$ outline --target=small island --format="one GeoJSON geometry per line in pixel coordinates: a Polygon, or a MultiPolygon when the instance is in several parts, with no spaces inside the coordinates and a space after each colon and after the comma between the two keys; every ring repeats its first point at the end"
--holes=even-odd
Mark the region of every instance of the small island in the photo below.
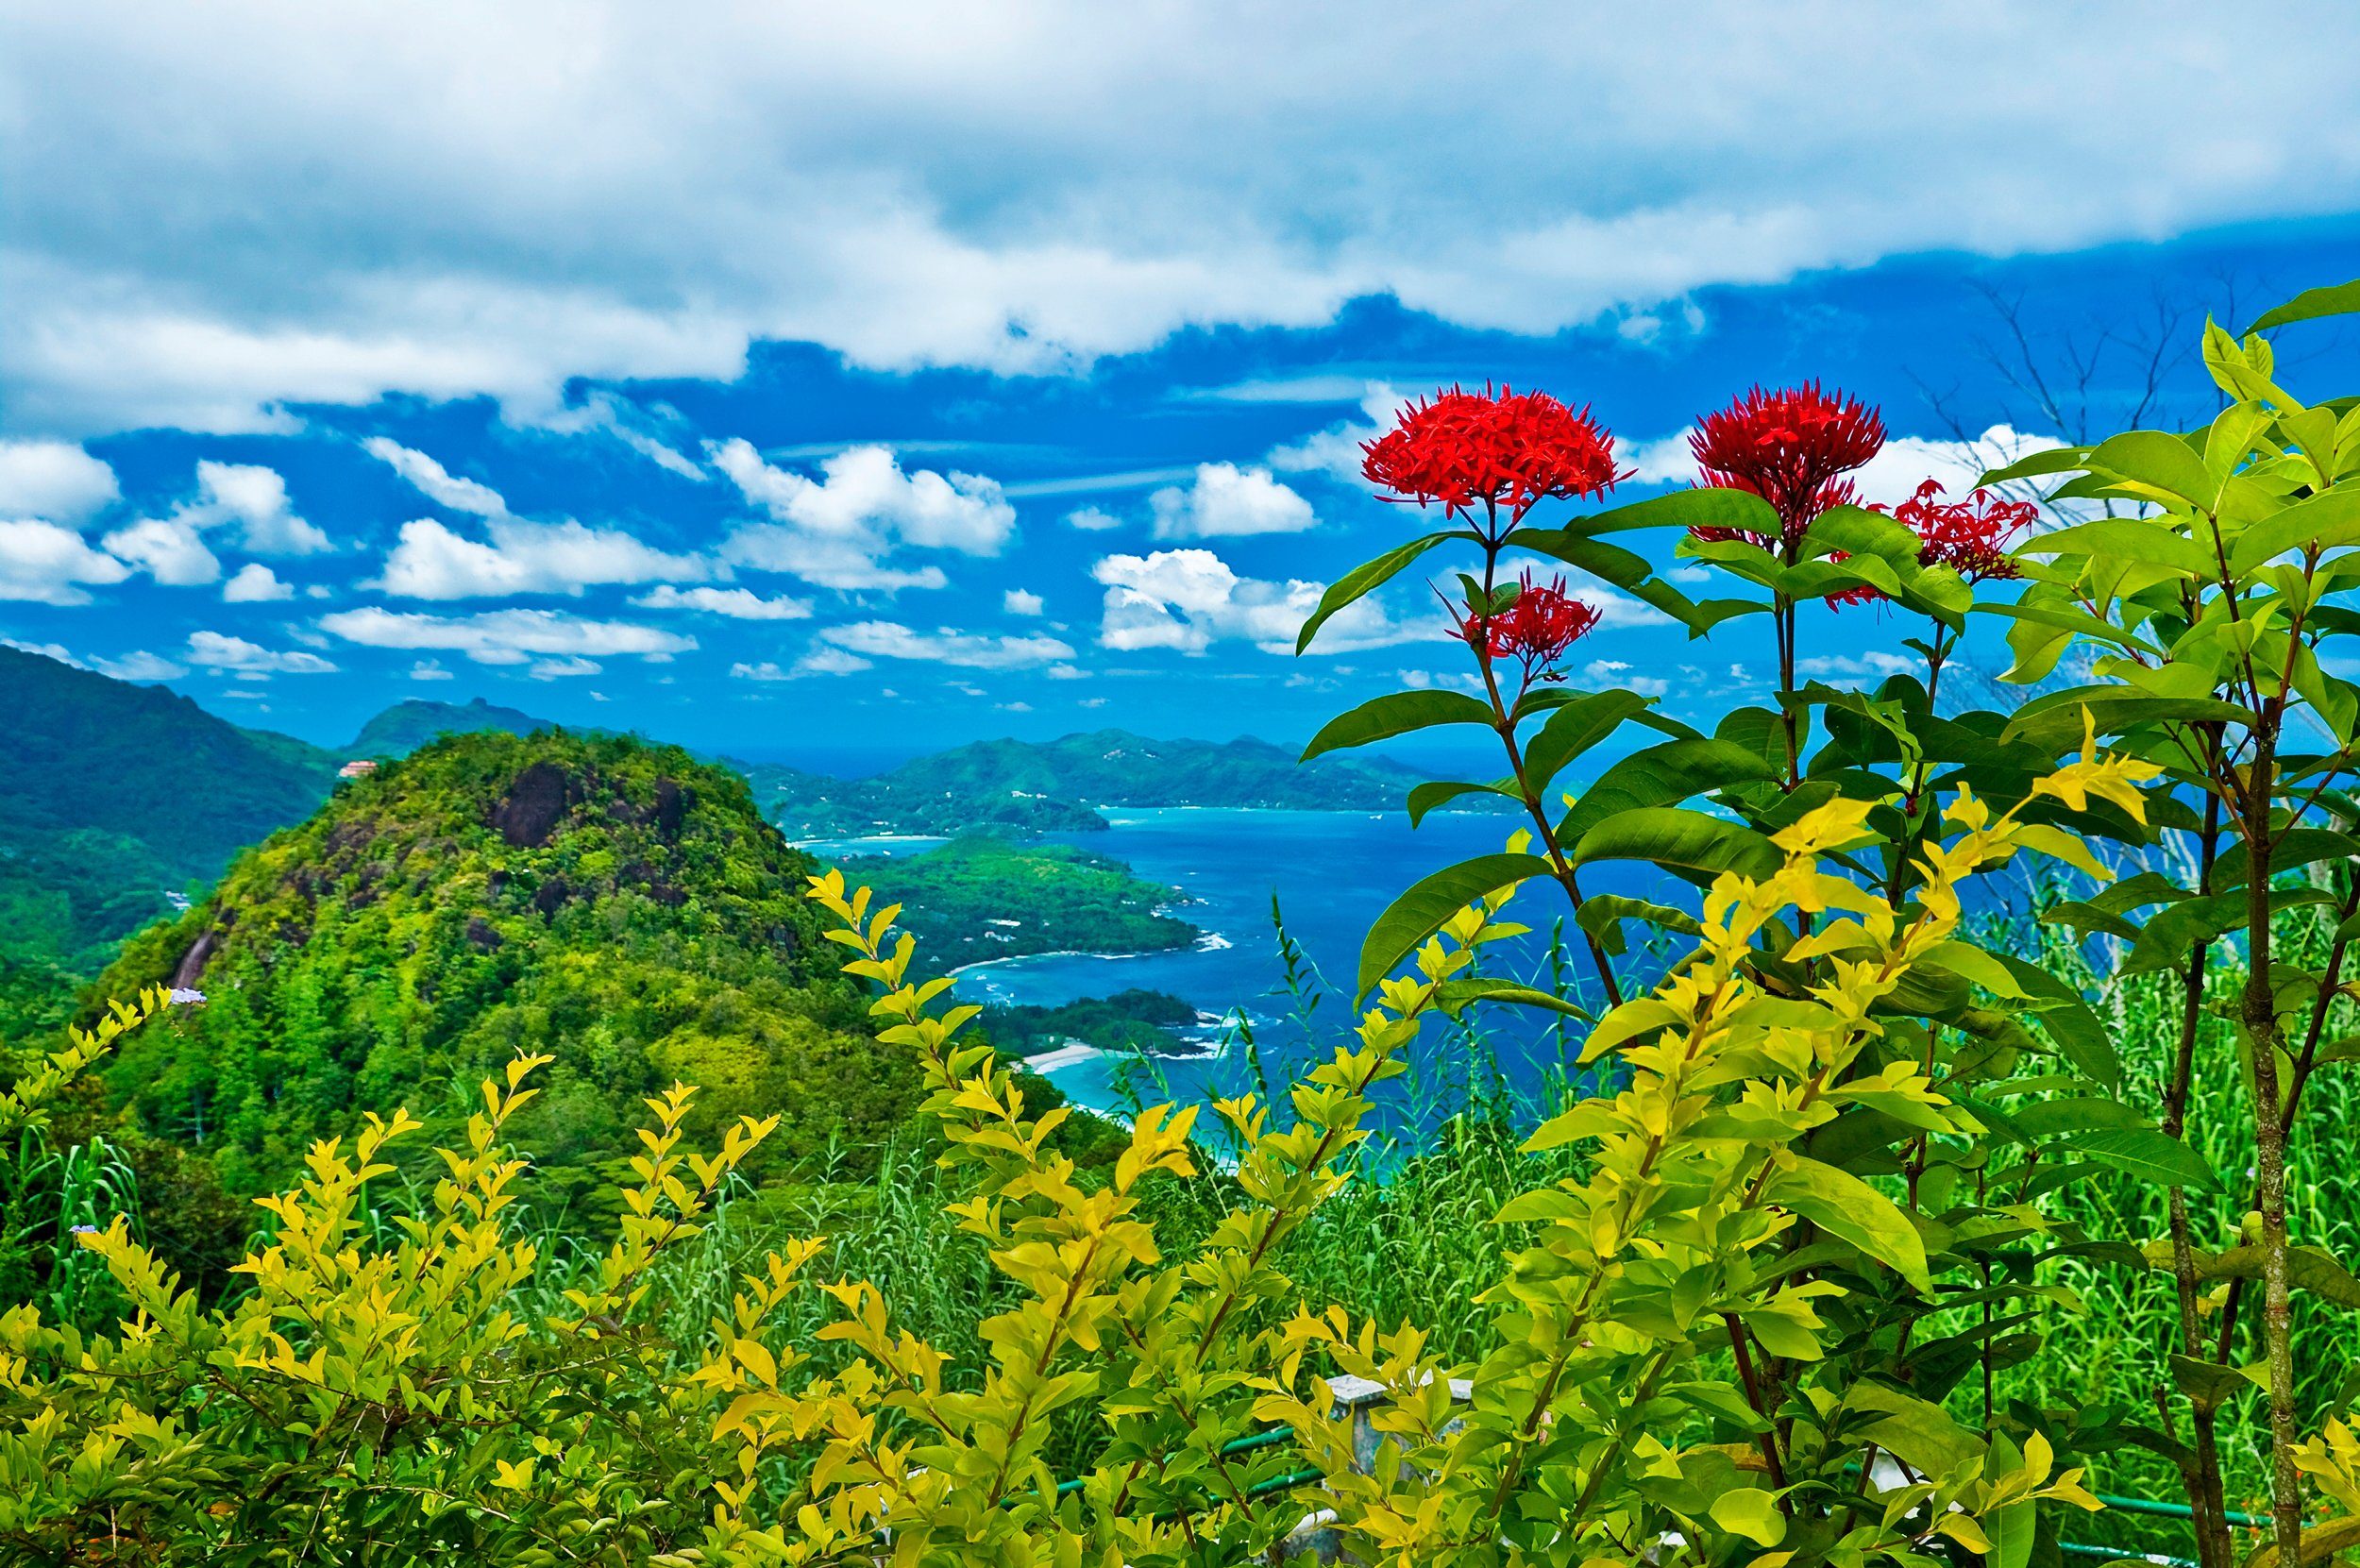
{"type": "Polygon", "coordinates": [[[1052,843],[1012,844],[996,837],[970,835],[915,856],[854,856],[840,863],[848,880],[869,885],[879,904],[903,903],[901,922],[917,936],[932,965],[947,969],[989,961],[1054,953],[1122,954],[1186,948],[1203,936],[1197,927],[1167,911],[1186,900],[1179,890],[1141,879],[1121,862],[1067,845],[1052,843]]]}

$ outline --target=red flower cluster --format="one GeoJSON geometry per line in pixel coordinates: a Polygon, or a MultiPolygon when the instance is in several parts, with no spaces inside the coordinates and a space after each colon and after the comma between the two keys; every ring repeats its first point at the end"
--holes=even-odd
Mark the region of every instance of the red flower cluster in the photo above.
{"type": "Polygon", "coordinates": [[[1782,537],[1777,541],[1730,529],[1706,528],[1691,531],[1701,539],[1746,538],[1762,547],[1792,546],[1819,514],[1853,498],[1852,486],[1840,476],[1864,465],[1882,447],[1886,434],[1878,411],[1838,393],[1824,393],[1815,381],[1772,393],[1757,386],[1722,412],[1707,416],[1690,437],[1690,447],[1707,484],[1748,491],[1768,502],[1779,517],[1782,537]]]}
{"type": "MultiPolygon", "coordinates": [[[[1941,502],[1944,487],[1930,478],[1920,484],[1912,498],[1890,510],[1890,514],[1920,538],[1917,559],[1921,565],[1948,566],[1971,582],[1991,580],[2011,580],[2020,576],[2020,567],[2006,552],[2011,540],[2036,520],[2039,509],[2033,502],[2004,499],[1980,488],[1964,502],[1941,502]]],[[[1885,597],[1879,590],[1863,585],[1829,596],[1828,602],[1836,606],[1870,602],[1885,597]]]]}
{"type": "Polygon", "coordinates": [[[1562,678],[1550,668],[1576,642],[1594,629],[1602,618],[1599,610],[1566,593],[1562,576],[1546,584],[1536,584],[1528,569],[1522,576],[1517,596],[1507,608],[1494,615],[1476,615],[1459,622],[1458,634],[1494,660],[1515,660],[1523,666],[1527,682],[1536,670],[1551,681],[1562,678]]]}
{"type": "Polygon", "coordinates": [[[1617,481],[1610,436],[1592,420],[1586,409],[1577,413],[1549,395],[1502,388],[1495,394],[1488,384],[1480,395],[1455,387],[1405,409],[1395,429],[1364,445],[1364,477],[1393,500],[1441,504],[1448,514],[1467,514],[1478,505],[1506,511],[1513,523],[1543,498],[1581,497],[1604,492],[1617,481]]]}

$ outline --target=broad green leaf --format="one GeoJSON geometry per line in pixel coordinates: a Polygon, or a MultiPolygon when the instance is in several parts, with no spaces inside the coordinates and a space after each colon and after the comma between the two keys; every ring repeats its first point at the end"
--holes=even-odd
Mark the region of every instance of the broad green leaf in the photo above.
{"type": "Polygon", "coordinates": [[[1709,1505],[1709,1514],[1717,1526],[1764,1548],[1777,1545],[1783,1538],[1786,1526],[1772,1492],[1750,1486],[1739,1486],[1719,1492],[1709,1505]]]}
{"type": "Polygon", "coordinates": [[[2108,438],[2090,453],[2089,466],[2164,497],[2177,497],[2203,511],[2212,511],[2218,502],[2222,480],[2207,469],[2199,454],[2181,436],[2158,430],[2132,430],[2108,438]]]}
{"type": "Polygon", "coordinates": [[[1614,815],[1633,808],[1676,805],[1702,793],[1751,780],[1767,780],[1777,777],[1770,764],[1749,748],[1720,738],[1671,740],[1638,751],[1623,759],[1580,795],[1557,826],[1559,843],[1576,840],[1592,828],[1614,815]]]}
{"type": "Polygon", "coordinates": [[[2335,488],[2296,503],[2238,534],[2231,548],[2230,564],[2232,574],[2241,578],[2286,552],[2310,547],[2323,552],[2360,544],[2360,483],[2335,488]]]}
{"type": "Polygon", "coordinates": [[[1592,828],[1567,848],[1568,859],[1576,866],[1609,860],[1645,860],[1694,882],[1708,883],[1727,870],[1760,879],[1774,874],[1783,863],[1783,855],[1768,838],[1737,823],[1695,811],[1673,807],[1648,807],[1621,812],[1592,828]]]}
{"type": "Polygon", "coordinates": [[[1843,1400],[1849,1410],[1870,1412],[1877,1418],[1864,1425],[1848,1427],[1848,1436],[1884,1447],[1917,1475],[1938,1476],[1955,1473],[1981,1457],[1981,1443],[1937,1405],[1882,1384],[1863,1380],[1846,1391],[1843,1400]]]}
{"type": "Polygon", "coordinates": [[[1576,695],[1559,708],[1526,748],[1526,779],[1539,795],[1566,765],[1612,734],[1623,723],[1644,714],[1654,700],[1628,690],[1618,689],[1576,695]]]}
{"type": "Polygon", "coordinates": [[[2248,332],[2263,332],[2284,326],[2330,316],[2360,312],[2360,279],[2347,283],[2313,288],[2265,313],[2248,329],[2248,332]]]}
{"type": "Polygon", "coordinates": [[[1777,1173],[1764,1193],[1765,1200],[1795,1211],[1896,1273],[1922,1293],[1931,1293],[1923,1242],[1906,1215],[1893,1201],[1857,1176],[1812,1159],[1797,1158],[1793,1166],[1777,1173]]]}
{"type": "Polygon", "coordinates": [[[1327,620],[1391,580],[1441,544],[1453,539],[1480,543],[1480,536],[1464,530],[1424,535],[1354,568],[1327,588],[1314,611],[1299,631],[1296,646],[1298,655],[1308,649],[1317,632],[1327,620]]]}
{"type": "Polygon", "coordinates": [[[1430,782],[1421,784],[1412,788],[1408,797],[1408,811],[1412,827],[1419,825],[1426,815],[1454,800],[1469,794],[1486,793],[1520,801],[1523,798],[1511,778],[1486,783],[1463,782],[1430,782]]]}
{"type": "Polygon", "coordinates": [[[2080,471],[2084,467],[2090,448],[2082,447],[2061,447],[2031,452],[2010,463],[1984,472],[1977,481],[1977,488],[1992,488],[2014,481],[2080,471]]]}
{"type": "Polygon", "coordinates": [[[1401,894],[1377,920],[1364,940],[1358,970],[1358,993],[1364,995],[1467,905],[1492,892],[1530,878],[1553,874],[1548,861],[1532,854],[1498,853],[1462,862],[1430,874],[1401,894]]]}
{"type": "Polygon", "coordinates": [[[2067,1141],[2069,1152],[2160,1186],[2200,1189],[2218,1194],[2225,1190],[2207,1162],[2187,1145],[2155,1129],[2103,1129],[2077,1136],[2067,1141]]]}
{"type": "Polygon", "coordinates": [[[1557,1012],[1587,1021],[1593,1020],[1593,1015],[1580,1005],[1552,993],[1494,976],[1450,980],[1438,988],[1438,1003],[1449,1016],[1456,1017],[1469,1004],[1480,1002],[1499,1002],[1557,1012]]]}
{"type": "MultiPolygon", "coordinates": [[[[2217,574],[2218,564],[2204,547],[2159,520],[2125,517],[2097,519],[2035,535],[2019,545],[2013,553],[2021,556],[2085,556],[2159,565],[2195,576],[2209,577],[2217,574]]],[[[2166,437],[2200,473],[2203,472],[2201,462],[2178,442],[2166,437]]]]}
{"type": "MultiPolygon", "coordinates": [[[[1765,536],[1777,536],[1780,522],[1768,503],[1747,491],[1713,487],[1699,487],[1676,492],[1575,519],[1560,531],[1535,531],[1592,535],[1646,528],[1731,528],[1765,536]]],[[[1511,533],[1510,542],[1521,542],[1511,533]]]]}
{"type": "Polygon", "coordinates": [[[1625,920],[1637,920],[1662,929],[1693,936],[1701,935],[1702,927],[1694,917],[1677,908],[1623,895],[1592,894],[1585,901],[1576,919],[1583,931],[1597,939],[1610,955],[1619,955],[1627,950],[1620,929],[1625,920]]]}
{"type": "Polygon", "coordinates": [[[1298,760],[1306,762],[1324,753],[1360,746],[1441,725],[1464,723],[1491,726],[1496,717],[1488,702],[1466,693],[1439,689],[1401,691],[1371,700],[1330,720],[1311,740],[1298,760]]]}
{"type": "Polygon", "coordinates": [[[2004,953],[1998,956],[2033,1000],[2038,1023],[2055,1042],[2065,1059],[2089,1079],[2110,1089],[2120,1087],[2121,1062],[2107,1030],[2080,991],[2038,964],[2004,953]]]}

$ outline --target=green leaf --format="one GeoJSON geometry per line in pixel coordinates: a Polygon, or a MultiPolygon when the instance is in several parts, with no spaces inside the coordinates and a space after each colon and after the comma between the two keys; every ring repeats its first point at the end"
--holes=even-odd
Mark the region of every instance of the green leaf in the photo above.
{"type": "MultiPolygon", "coordinates": [[[[1759,497],[1744,490],[1699,487],[1678,491],[1573,520],[1561,531],[1533,531],[1589,536],[1644,528],[1730,528],[1775,538],[1780,526],[1775,510],[1759,497]]],[[[1521,533],[1509,535],[1509,543],[1522,543],[1521,533]]]]}
{"type": "Polygon", "coordinates": [[[1558,825],[1559,842],[1578,839],[1591,828],[1619,813],[1636,808],[1676,805],[1697,795],[1743,782],[1773,780],[1777,774],[1768,762],[1750,748],[1716,737],[1667,741],[1633,753],[1619,762],[1579,796],[1558,825]]]}
{"type": "Polygon", "coordinates": [[[1404,959],[1473,902],[1518,882],[1552,874],[1548,861],[1531,854],[1499,853],[1465,861],[1430,874],[1401,894],[1377,920],[1364,940],[1358,970],[1358,993],[1364,996],[1404,959]]]}
{"type": "Polygon", "coordinates": [[[2177,435],[2158,430],[2132,430],[2106,439],[2090,455],[2088,465],[2093,470],[2113,474],[2129,485],[2152,493],[2160,499],[2178,498],[2208,513],[2217,506],[2223,478],[2212,473],[2187,441],[2177,435]]]}
{"type": "Polygon", "coordinates": [[[2249,333],[2267,331],[2283,326],[2329,316],[2360,312],[2360,279],[2342,284],[2313,288],[2265,313],[2247,329],[2249,333]]]}
{"type": "Polygon", "coordinates": [[[1488,793],[1517,801],[1524,799],[1511,778],[1487,783],[1462,782],[1430,782],[1421,784],[1412,788],[1408,797],[1408,811],[1412,827],[1419,825],[1424,817],[1453,800],[1473,793],[1488,793]]]}
{"type": "Polygon", "coordinates": [[[2037,1020],[2065,1058],[2087,1078],[2110,1089],[2120,1087],[2121,1062],[2107,1030],[2080,991],[2041,966],[2005,953],[1997,955],[2034,1002],[2037,1020]]]}
{"type": "Polygon", "coordinates": [[[1612,734],[1622,724],[1645,713],[1654,700],[1625,689],[1576,695],[1558,709],[1526,748],[1526,778],[1537,795],[1542,795],[1554,778],[1569,763],[1612,734]]]}
{"type": "Polygon", "coordinates": [[[1992,1550],[1984,1556],[1984,1568],[2027,1568],[2033,1549],[2036,1521],[2035,1504],[2028,1499],[2005,1505],[1981,1516],[1981,1526],[1992,1550]]]}
{"type": "Polygon", "coordinates": [[[1758,1487],[1739,1486],[1718,1492],[1708,1507],[1714,1525],[1764,1548],[1776,1546],[1785,1534],[1785,1522],[1778,1509],[1775,1493],[1758,1487]]]}
{"type": "Polygon", "coordinates": [[[1467,1005],[1480,1002],[1497,1002],[1551,1011],[1592,1022],[1594,1016],[1578,1004],[1552,993],[1509,980],[1493,977],[1476,977],[1446,981],[1437,989],[1438,1003],[1446,1014],[1456,1019],[1467,1005]]]}
{"type": "Polygon", "coordinates": [[[1480,543],[1480,536],[1467,531],[1454,531],[1423,536],[1352,569],[1326,589],[1314,612],[1300,630],[1295,649],[1298,656],[1309,647],[1318,630],[1331,617],[1398,575],[1438,545],[1452,539],[1480,543]]]}
{"type": "Polygon", "coordinates": [[[1795,1211],[1898,1273],[1921,1293],[1931,1294],[1923,1242],[1906,1215],[1891,1200],[1857,1176],[1812,1159],[1798,1157],[1793,1166],[1778,1173],[1764,1194],[1765,1200],[1795,1211]]]}
{"type": "Polygon", "coordinates": [[[1623,895],[1593,894],[1586,899],[1576,919],[1584,932],[1597,939],[1610,955],[1619,955],[1627,950],[1620,930],[1623,921],[1633,920],[1693,936],[1701,935],[1702,927],[1694,917],[1677,908],[1623,895]]]}
{"type": "Polygon", "coordinates": [[[1622,812],[1588,830],[1569,851],[1568,859],[1576,866],[1608,860],[1644,860],[1695,882],[1709,883],[1727,870],[1761,880],[1776,873],[1783,863],[1783,855],[1768,838],[1740,824],[1695,811],[1672,807],[1649,807],[1622,812]]]}
{"type": "MultiPolygon", "coordinates": [[[[2190,575],[2210,577],[2217,572],[2218,564],[2201,545],[2159,520],[2114,516],[2070,526],[2029,538],[2013,553],[2028,556],[2073,555],[2163,566],[2190,575]]],[[[2205,473],[2200,461],[2180,442],[2166,436],[2167,444],[2179,449],[2199,473],[2205,473]]]]}
{"type": "Polygon", "coordinates": [[[1990,488],[2016,480],[2044,477],[2060,473],[2080,472],[2085,465],[2090,448],[2083,447],[2062,447],[2032,452],[2011,463],[1984,472],[1977,481],[1977,488],[1990,488]]]}
{"type": "Polygon", "coordinates": [[[1298,760],[1304,762],[1331,751],[1357,747],[1445,724],[1469,723],[1490,727],[1496,717],[1489,703],[1467,693],[1439,689],[1402,691],[1373,699],[1330,720],[1311,740],[1298,760]]]}
{"type": "Polygon", "coordinates": [[[2153,1129],[2102,1129],[2070,1138],[2067,1145],[2072,1154],[2096,1161],[2156,1185],[2222,1193],[2226,1190],[2205,1160],[2186,1144],[2153,1129]]]}
{"type": "Polygon", "coordinates": [[[1955,1473],[1981,1457],[1981,1443],[1940,1407],[1890,1387],[1863,1380],[1845,1392],[1845,1404],[1849,1409],[1875,1413],[1878,1419],[1852,1429],[1848,1436],[1884,1448],[1919,1475],[1941,1476],[1955,1473]]]}
{"type": "Polygon", "coordinates": [[[2237,534],[2230,552],[2231,572],[2239,579],[2288,551],[2310,547],[2322,553],[2360,543],[2360,484],[2335,488],[2295,503],[2237,534]]]}

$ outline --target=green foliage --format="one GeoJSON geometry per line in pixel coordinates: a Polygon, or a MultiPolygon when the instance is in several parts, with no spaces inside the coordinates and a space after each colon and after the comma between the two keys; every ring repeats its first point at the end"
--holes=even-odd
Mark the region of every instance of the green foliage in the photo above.
{"type": "Polygon", "coordinates": [[[684,1075],[706,1085],[692,1133],[758,1108],[782,1120],[769,1150],[807,1156],[835,1140],[870,1143],[914,1104],[915,1080],[872,1037],[852,998],[821,959],[817,926],[790,888],[810,864],[756,817],[742,782],[681,751],[622,738],[488,733],[448,738],[346,788],[327,811],[249,851],[202,904],[133,940],[102,984],[115,992],[161,982],[203,989],[205,1005],[133,1042],[105,1075],[112,1100],[140,1130],[206,1155],[233,1192],[268,1192],[298,1168],[306,1148],[368,1110],[410,1102],[430,1128],[449,1134],[472,1112],[474,1079],[520,1052],[550,1057],[542,1090],[517,1129],[536,1142],[542,1192],[596,1192],[595,1170],[626,1148],[641,1097],[684,1075]]]}
{"type": "Polygon", "coordinates": [[[968,836],[919,855],[860,857],[844,862],[845,869],[886,901],[905,906],[905,926],[952,965],[1055,952],[1122,953],[1185,948],[1198,939],[1198,929],[1163,909],[1183,900],[1179,890],[1139,879],[1119,861],[1056,843],[1015,846],[988,836],[968,836]]]}
{"type": "Polygon", "coordinates": [[[1103,999],[1091,998],[1054,1006],[987,1005],[982,1020],[983,1030],[1002,1051],[1018,1055],[1035,1055],[1074,1039],[1106,1051],[1167,1052],[1174,1045],[1174,1031],[1194,1027],[1199,1021],[1198,1010],[1188,1002],[1167,993],[1129,987],[1103,999]]]}

